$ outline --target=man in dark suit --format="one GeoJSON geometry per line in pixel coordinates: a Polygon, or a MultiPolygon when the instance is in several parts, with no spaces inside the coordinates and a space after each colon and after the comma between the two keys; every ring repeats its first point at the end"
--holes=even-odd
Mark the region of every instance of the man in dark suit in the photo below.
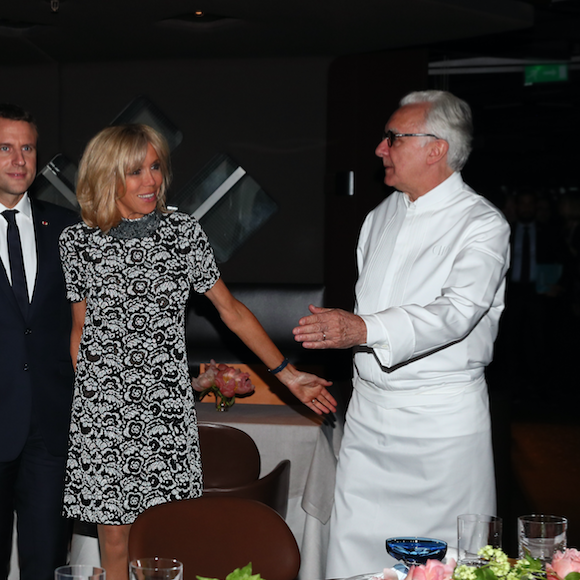
{"type": "Polygon", "coordinates": [[[52,580],[55,567],[66,563],[70,526],[61,514],[63,481],[67,444],[73,375],[70,353],[70,307],[66,299],[58,249],[58,239],[63,228],[77,220],[75,214],[57,206],[30,199],[27,192],[35,177],[37,129],[32,116],[16,105],[0,104],[0,430],[0,578],[7,578],[12,544],[13,514],[17,514],[18,546],[21,580],[52,580]]]}

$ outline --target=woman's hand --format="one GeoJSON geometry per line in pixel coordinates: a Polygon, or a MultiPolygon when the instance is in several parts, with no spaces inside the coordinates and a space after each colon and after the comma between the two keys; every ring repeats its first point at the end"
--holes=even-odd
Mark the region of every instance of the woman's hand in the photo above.
{"type": "Polygon", "coordinates": [[[315,375],[298,370],[290,364],[285,369],[276,375],[279,379],[300,401],[320,415],[332,412],[336,412],[336,399],[325,389],[333,383],[315,375]]]}
{"type": "MultiPolygon", "coordinates": [[[[217,309],[223,321],[262,361],[269,368],[277,368],[284,358],[250,310],[231,295],[224,282],[220,278],[216,283],[206,294],[217,309]]],[[[275,374],[276,378],[280,381],[303,403],[319,414],[332,412],[336,412],[336,401],[325,387],[331,386],[331,382],[311,374],[299,371],[289,363],[283,370],[275,374]]]]}

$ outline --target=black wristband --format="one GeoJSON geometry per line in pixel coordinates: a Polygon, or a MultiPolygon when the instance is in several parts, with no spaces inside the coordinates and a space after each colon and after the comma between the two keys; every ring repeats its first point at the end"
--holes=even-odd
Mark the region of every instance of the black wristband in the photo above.
{"type": "Polygon", "coordinates": [[[285,358],[281,364],[277,367],[274,369],[268,369],[270,373],[274,374],[274,375],[280,372],[287,366],[289,362],[288,358],[285,358]]]}

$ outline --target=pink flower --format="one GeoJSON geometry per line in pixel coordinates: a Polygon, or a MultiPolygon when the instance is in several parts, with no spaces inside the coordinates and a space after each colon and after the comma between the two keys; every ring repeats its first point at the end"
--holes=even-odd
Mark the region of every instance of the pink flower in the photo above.
{"type": "Polygon", "coordinates": [[[200,392],[211,387],[215,385],[215,381],[218,371],[215,361],[212,358],[209,368],[196,379],[192,379],[192,385],[195,390],[200,392]]]}
{"type": "Polygon", "coordinates": [[[564,551],[565,552],[556,551],[551,562],[546,564],[546,570],[548,579],[559,580],[564,580],[570,572],[580,572],[580,552],[576,549],[571,548],[564,551]]]}
{"type": "Polygon", "coordinates": [[[222,370],[218,371],[215,381],[215,383],[220,392],[226,397],[235,397],[235,371],[237,370],[230,367],[226,367],[226,370],[222,370]]]}
{"type": "Polygon", "coordinates": [[[454,559],[450,559],[448,563],[444,564],[437,560],[427,560],[426,565],[412,566],[410,568],[406,580],[451,580],[456,563],[454,559]]]}
{"type": "Polygon", "coordinates": [[[370,580],[398,580],[398,575],[396,571],[394,569],[390,568],[386,568],[383,570],[382,579],[381,576],[375,577],[374,577],[370,580]]]}
{"type": "MultiPolygon", "coordinates": [[[[192,385],[195,390],[202,392],[209,389],[220,392],[225,397],[230,398],[236,396],[253,392],[254,386],[251,382],[249,373],[245,373],[233,367],[223,364],[218,364],[212,359],[208,369],[196,379],[192,379],[192,385]]],[[[202,393],[202,398],[206,394],[202,393]]]]}
{"type": "Polygon", "coordinates": [[[253,392],[255,388],[250,379],[249,373],[239,372],[236,378],[236,394],[240,395],[249,393],[253,392]]]}
{"type": "Polygon", "coordinates": [[[239,395],[249,393],[253,391],[254,387],[250,380],[250,375],[232,367],[227,367],[223,370],[220,370],[216,378],[216,385],[224,396],[230,397],[235,395],[239,395]]]}

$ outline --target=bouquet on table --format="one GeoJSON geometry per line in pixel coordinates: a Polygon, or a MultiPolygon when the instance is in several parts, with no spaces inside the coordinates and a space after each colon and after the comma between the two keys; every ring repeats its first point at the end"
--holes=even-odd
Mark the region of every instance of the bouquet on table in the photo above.
{"type": "Polygon", "coordinates": [[[228,410],[235,402],[235,396],[248,394],[254,392],[254,386],[250,380],[250,375],[235,368],[224,364],[218,364],[212,359],[208,368],[197,378],[192,379],[192,387],[200,393],[199,397],[201,401],[208,393],[214,393],[216,398],[216,408],[219,410],[228,410]]]}
{"type": "MultiPolygon", "coordinates": [[[[232,572],[226,576],[225,580],[263,580],[259,574],[252,574],[252,564],[250,561],[245,567],[236,569],[232,572]]],[[[208,578],[202,577],[198,575],[196,580],[220,580],[216,578],[208,578]]]]}
{"type": "MultiPolygon", "coordinates": [[[[546,570],[543,570],[541,561],[530,556],[517,560],[511,565],[506,554],[502,550],[486,546],[477,553],[488,563],[478,568],[464,565],[456,566],[456,562],[452,559],[446,564],[436,560],[428,560],[425,565],[411,566],[405,580],[580,580],[580,552],[575,549],[567,549],[562,552],[556,552],[551,563],[546,564],[546,570]]],[[[383,574],[384,580],[396,580],[397,574],[393,569],[386,569],[383,574]]]]}

